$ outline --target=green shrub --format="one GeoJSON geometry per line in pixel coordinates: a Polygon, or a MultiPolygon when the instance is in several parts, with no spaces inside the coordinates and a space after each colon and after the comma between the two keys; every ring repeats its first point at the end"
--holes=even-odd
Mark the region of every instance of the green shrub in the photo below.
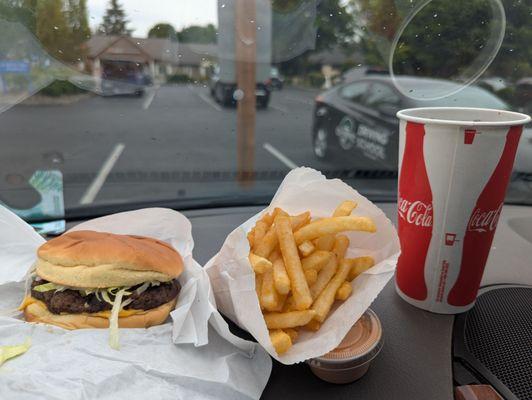
{"type": "Polygon", "coordinates": [[[40,91],[40,94],[51,97],[59,97],[65,95],[71,95],[83,93],[86,91],[78,87],[67,81],[56,80],[46,87],[40,91]]]}
{"type": "Polygon", "coordinates": [[[167,77],[167,83],[173,83],[178,84],[185,83],[189,83],[193,81],[188,75],[176,73],[167,77]]]}
{"type": "Polygon", "coordinates": [[[325,81],[325,79],[321,72],[310,72],[307,76],[308,81],[311,86],[317,88],[322,88],[323,85],[325,81]]]}

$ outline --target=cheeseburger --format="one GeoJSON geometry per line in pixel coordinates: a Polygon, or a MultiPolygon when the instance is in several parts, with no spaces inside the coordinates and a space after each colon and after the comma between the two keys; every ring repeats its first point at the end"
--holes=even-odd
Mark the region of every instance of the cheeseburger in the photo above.
{"type": "Polygon", "coordinates": [[[175,306],[180,288],[177,278],[183,272],[183,262],[179,253],[166,243],[146,237],[114,234],[90,231],[74,231],[51,240],[41,246],[37,253],[38,257],[31,283],[31,294],[26,296],[21,306],[27,321],[52,324],[68,329],[93,328],[111,328],[110,342],[112,347],[118,347],[118,327],[131,328],[143,328],[163,323],[175,306]]]}

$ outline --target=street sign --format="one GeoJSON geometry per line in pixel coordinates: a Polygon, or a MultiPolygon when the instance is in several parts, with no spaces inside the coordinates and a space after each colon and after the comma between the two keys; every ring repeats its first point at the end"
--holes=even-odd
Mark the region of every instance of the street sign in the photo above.
{"type": "Polygon", "coordinates": [[[28,74],[30,71],[30,66],[29,62],[25,61],[4,60],[0,62],[0,73],[11,73],[28,74]]]}

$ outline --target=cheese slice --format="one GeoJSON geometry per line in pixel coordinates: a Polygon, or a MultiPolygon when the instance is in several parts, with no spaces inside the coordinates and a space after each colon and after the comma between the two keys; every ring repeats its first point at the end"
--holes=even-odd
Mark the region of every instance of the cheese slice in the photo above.
{"type": "MultiPolygon", "coordinates": [[[[18,309],[22,311],[31,304],[36,303],[40,304],[42,306],[46,307],[45,303],[41,301],[30,296],[26,296],[21,304],[18,309]]],[[[128,309],[130,310],[121,310],[119,313],[119,317],[127,317],[133,315],[139,315],[144,314],[147,312],[144,310],[128,309]]],[[[108,319],[111,314],[111,310],[107,310],[94,313],[78,313],[84,315],[89,315],[95,317],[100,317],[108,319]]]]}

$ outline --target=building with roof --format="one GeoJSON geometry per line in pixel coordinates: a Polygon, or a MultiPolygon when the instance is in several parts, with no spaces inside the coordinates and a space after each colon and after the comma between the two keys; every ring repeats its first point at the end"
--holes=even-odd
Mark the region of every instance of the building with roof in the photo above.
{"type": "Polygon", "coordinates": [[[138,70],[150,75],[155,81],[164,82],[170,76],[174,74],[183,74],[193,79],[205,77],[208,66],[216,59],[217,46],[213,44],[178,43],[168,39],[152,38],[137,38],[126,36],[112,36],[94,35],[86,42],[87,52],[86,67],[95,77],[100,78],[107,67],[115,65],[134,65],[138,70]]]}

